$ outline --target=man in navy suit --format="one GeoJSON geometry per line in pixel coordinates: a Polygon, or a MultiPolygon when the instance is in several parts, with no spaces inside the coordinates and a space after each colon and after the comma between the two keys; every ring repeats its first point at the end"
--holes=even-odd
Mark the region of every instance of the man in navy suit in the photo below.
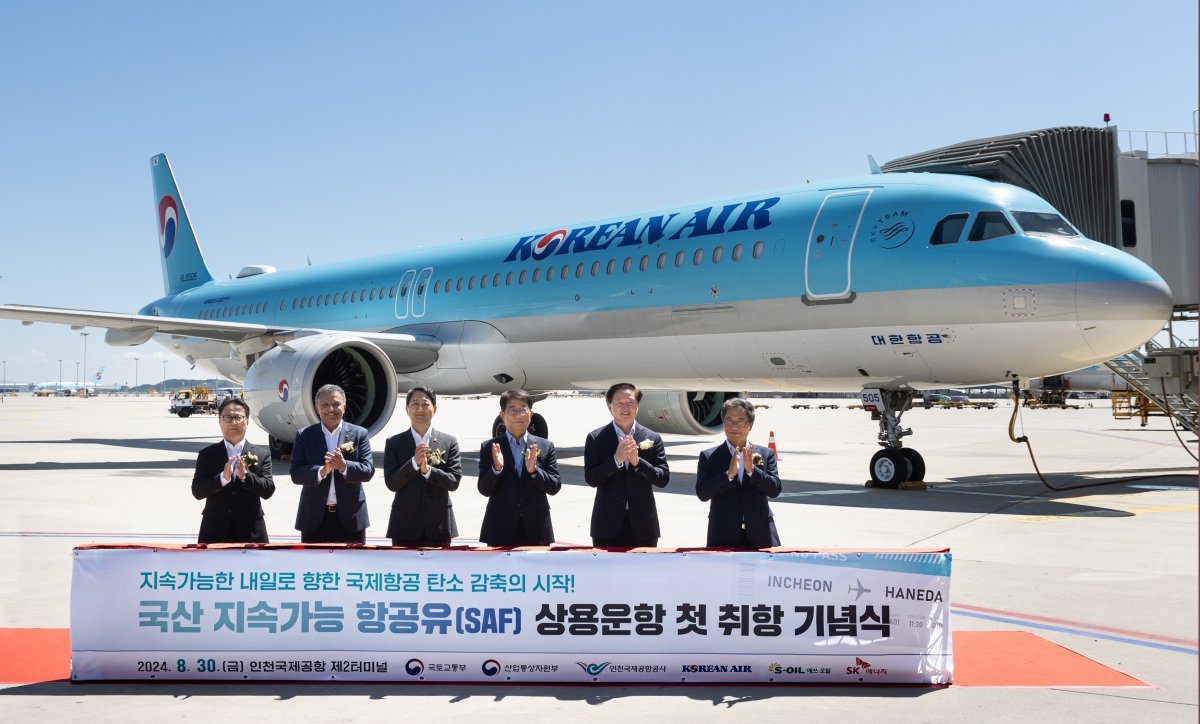
{"type": "Polygon", "coordinates": [[[721,410],[726,442],[699,454],[696,484],[697,495],[703,501],[710,501],[707,547],[756,549],[779,546],[780,542],[767,499],[777,497],[783,489],[778,474],[776,456],[769,448],[748,443],[748,435],[754,424],[755,411],[752,403],[740,398],[733,398],[725,402],[721,410]]]}
{"type": "Polygon", "coordinates": [[[364,543],[369,520],[363,484],[375,474],[368,432],[363,428],[343,420],[346,399],[344,391],[335,384],[321,386],[314,399],[320,421],[300,431],[293,447],[290,472],[293,483],[302,486],[295,527],[300,530],[302,543],[364,543]]]}
{"type": "Polygon", "coordinates": [[[201,450],[198,455],[191,490],[196,499],[205,501],[197,543],[269,543],[261,501],[270,498],[275,490],[269,449],[249,444],[245,439],[250,415],[249,405],[240,397],[230,397],[220,404],[218,414],[223,440],[201,450]]]}
{"type": "Polygon", "coordinates": [[[462,477],[459,448],[456,438],[432,427],[432,421],[437,410],[435,393],[427,387],[418,386],[411,389],[406,395],[406,410],[411,422],[411,428],[390,438],[385,443],[385,485],[395,493],[387,533],[393,546],[428,547],[447,547],[458,532],[449,493],[458,488],[462,477]]]}
{"type": "Polygon", "coordinates": [[[588,434],[584,446],[585,481],[596,490],[591,520],[591,534],[595,547],[653,547],[657,545],[660,529],[652,487],[665,487],[669,480],[669,470],[662,441],[658,434],[636,423],[638,407],[642,394],[632,383],[617,383],[606,392],[606,401],[613,421],[588,434]]]}
{"type": "Polygon", "coordinates": [[[501,413],[506,433],[484,442],[480,448],[478,486],[479,492],[489,498],[480,533],[480,541],[489,546],[535,546],[552,544],[554,538],[547,495],[556,495],[562,485],[556,465],[554,446],[549,440],[529,434],[528,428],[532,419],[532,399],[525,390],[507,390],[500,398],[501,413]]]}

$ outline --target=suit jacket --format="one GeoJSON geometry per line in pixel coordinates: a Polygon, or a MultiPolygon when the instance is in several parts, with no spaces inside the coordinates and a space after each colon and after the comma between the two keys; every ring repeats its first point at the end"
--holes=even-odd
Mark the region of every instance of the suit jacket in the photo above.
{"type": "Polygon", "coordinates": [[[727,479],[727,473],[732,456],[726,442],[703,452],[699,456],[696,483],[697,496],[703,501],[710,501],[709,521],[706,545],[710,547],[738,547],[742,522],[746,525],[747,537],[752,548],[778,547],[780,543],[767,498],[778,496],[782,488],[778,475],[776,455],[768,448],[757,445],[752,446],[763,460],[763,467],[754,469],[753,474],[744,474],[742,481],[727,479]]]}
{"type": "Polygon", "coordinates": [[[295,526],[301,532],[310,532],[319,529],[325,514],[330,484],[335,486],[337,513],[347,531],[365,530],[369,525],[369,520],[365,493],[361,484],[371,479],[375,471],[368,432],[362,427],[343,421],[338,444],[353,443],[354,451],[344,455],[347,466],[345,475],[336,470],[324,479],[318,478],[327,450],[322,423],[318,422],[301,430],[294,443],[291,461],[290,474],[293,483],[304,486],[301,492],[295,526]]]}
{"type": "Polygon", "coordinates": [[[194,498],[205,501],[197,543],[269,543],[261,501],[270,498],[275,490],[270,453],[267,448],[245,444],[242,451],[253,453],[259,461],[247,467],[244,479],[239,480],[236,474],[226,486],[221,485],[221,475],[228,460],[228,454],[223,440],[200,450],[197,459],[191,488],[194,498]]]}
{"type": "Polygon", "coordinates": [[[386,440],[384,470],[386,487],[395,492],[387,533],[390,539],[401,542],[411,540],[452,538],[459,535],[449,494],[458,488],[462,477],[459,447],[456,438],[431,427],[431,450],[444,450],[443,461],[437,465],[430,465],[429,478],[424,478],[412,463],[416,446],[411,428],[386,440]]]}
{"type": "Polygon", "coordinates": [[[584,447],[585,481],[596,490],[591,520],[591,532],[592,537],[610,538],[618,534],[628,510],[631,531],[638,539],[655,538],[661,535],[652,486],[665,487],[669,481],[669,472],[663,444],[658,434],[640,425],[635,425],[632,432],[635,442],[651,441],[652,445],[649,449],[639,451],[637,466],[617,465],[614,458],[619,442],[614,425],[610,423],[588,434],[584,447]]]}
{"type": "Polygon", "coordinates": [[[554,444],[547,439],[528,434],[528,442],[538,444],[537,470],[532,474],[526,472],[524,460],[514,461],[506,434],[502,434],[482,443],[479,456],[479,473],[477,486],[480,493],[489,498],[481,528],[480,541],[489,546],[513,546],[516,537],[518,519],[523,516],[531,545],[550,545],[554,539],[547,495],[556,495],[562,486],[556,464],[554,444]],[[504,459],[504,468],[498,476],[492,472],[492,443],[500,444],[504,459]]]}

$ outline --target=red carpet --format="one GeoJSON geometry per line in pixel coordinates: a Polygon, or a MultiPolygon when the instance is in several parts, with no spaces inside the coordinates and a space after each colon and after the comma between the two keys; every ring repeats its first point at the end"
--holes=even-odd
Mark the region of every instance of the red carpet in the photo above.
{"type": "Polygon", "coordinates": [[[953,686],[969,687],[1149,687],[1146,683],[1083,656],[1034,634],[1023,631],[958,631],[953,633],[955,668],[953,686]]]}
{"type": "Polygon", "coordinates": [[[69,629],[37,628],[0,628],[0,650],[6,653],[0,657],[0,684],[25,684],[70,678],[70,646],[69,629]]]}
{"type": "MultiPolygon", "coordinates": [[[[1103,665],[1034,634],[1021,631],[962,631],[954,633],[955,686],[964,687],[1148,687],[1146,683],[1103,665]]],[[[70,643],[68,629],[0,629],[0,648],[6,655],[0,657],[0,684],[27,684],[69,678],[70,643]]]]}

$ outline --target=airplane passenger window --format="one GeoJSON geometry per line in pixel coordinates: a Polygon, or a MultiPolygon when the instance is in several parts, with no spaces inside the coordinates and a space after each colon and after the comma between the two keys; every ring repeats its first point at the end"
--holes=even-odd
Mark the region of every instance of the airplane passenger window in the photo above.
{"type": "Polygon", "coordinates": [[[358,293],[357,289],[351,293],[351,301],[352,303],[357,301],[358,293]]]}
{"type": "Polygon", "coordinates": [[[476,280],[476,278],[473,274],[468,280],[467,286],[468,290],[474,289],[476,280]]]}
{"type": "Polygon", "coordinates": [[[422,295],[425,291],[427,282],[422,281],[418,288],[416,293],[418,296],[422,295]]]}
{"type": "Polygon", "coordinates": [[[433,289],[433,293],[437,295],[440,291],[441,282],[440,280],[436,280],[433,289]]]}
{"type": "Polygon", "coordinates": [[[364,302],[367,301],[367,290],[364,288],[360,290],[360,301],[364,302]]]}
{"type": "Polygon", "coordinates": [[[552,281],[556,274],[556,267],[551,267],[547,268],[546,277],[546,281],[552,281]]]}
{"type": "Polygon", "coordinates": [[[331,294],[327,293],[325,296],[324,301],[324,302],[327,307],[330,303],[331,298],[331,294]]]}
{"type": "Polygon", "coordinates": [[[499,287],[500,283],[500,273],[498,272],[494,274],[492,281],[492,287],[499,287]]]}
{"type": "Polygon", "coordinates": [[[713,249],[712,256],[712,262],[715,264],[720,262],[722,258],[723,254],[723,247],[718,245],[713,249]]]}
{"type": "Polygon", "coordinates": [[[639,271],[643,272],[647,270],[649,265],[649,256],[644,255],[640,260],[639,265],[639,271]]]}
{"type": "Polygon", "coordinates": [[[755,244],[752,250],[752,256],[754,259],[758,259],[762,256],[764,248],[764,242],[758,240],[755,244]]]}
{"type": "Polygon", "coordinates": [[[1014,230],[1002,212],[979,212],[968,236],[968,241],[982,241],[1014,234],[1014,230]]]}
{"type": "Polygon", "coordinates": [[[630,257],[626,257],[622,265],[622,269],[623,273],[629,273],[632,267],[632,260],[630,257]]]}
{"type": "Polygon", "coordinates": [[[699,266],[702,262],[704,257],[704,249],[696,249],[693,255],[693,265],[699,266]]]}
{"type": "MultiPolygon", "coordinates": [[[[376,291],[373,287],[370,291],[370,300],[373,301],[375,300],[376,291]]],[[[365,300],[366,296],[364,293],[364,298],[365,300]]]]}
{"type": "Polygon", "coordinates": [[[509,271],[505,277],[505,286],[511,286],[513,277],[513,272],[509,271]]]}
{"type": "Polygon", "coordinates": [[[537,283],[539,280],[541,270],[540,268],[536,268],[533,273],[532,278],[532,283],[537,283]]]}
{"type": "Polygon", "coordinates": [[[682,267],[684,260],[686,254],[682,251],[678,251],[675,257],[674,264],[676,268],[682,267]]]}
{"type": "Polygon", "coordinates": [[[319,303],[319,297],[315,297],[310,295],[308,298],[308,302],[307,306],[310,308],[314,306],[314,300],[317,300],[319,303]]]}
{"type": "Polygon", "coordinates": [[[657,259],[656,264],[656,268],[660,270],[664,269],[666,264],[666,253],[660,253],[657,259]]]}
{"type": "Polygon", "coordinates": [[[489,279],[488,275],[481,275],[480,280],[480,288],[483,289],[487,287],[489,279]]]}
{"type": "Polygon", "coordinates": [[[594,261],[591,266],[590,271],[590,276],[595,278],[598,274],[599,268],[599,261],[594,261]]]}
{"type": "Polygon", "coordinates": [[[731,253],[731,259],[735,262],[740,261],[743,251],[743,244],[739,243],[734,246],[734,247],[731,253]]]}
{"type": "Polygon", "coordinates": [[[582,278],[584,271],[584,263],[579,263],[576,268],[575,273],[575,278],[582,278]]]}
{"type": "Polygon", "coordinates": [[[455,283],[455,291],[461,291],[463,286],[464,279],[460,276],[455,283]]]}
{"type": "Polygon", "coordinates": [[[570,273],[570,268],[568,264],[565,264],[561,267],[559,277],[563,280],[568,280],[570,273]]]}
{"type": "MultiPolygon", "coordinates": [[[[406,282],[402,285],[400,295],[402,299],[406,297],[409,288],[409,284],[410,283],[406,282]]],[[[343,294],[343,304],[345,299],[343,294]]]]}
{"type": "Polygon", "coordinates": [[[395,297],[396,289],[397,289],[396,285],[392,285],[389,290],[389,299],[393,298],[395,297]]]}
{"type": "Polygon", "coordinates": [[[938,222],[931,236],[929,244],[935,245],[953,244],[959,242],[969,214],[962,213],[947,216],[938,222]]]}
{"type": "Polygon", "coordinates": [[[615,259],[610,259],[606,265],[606,274],[611,275],[615,270],[616,262],[615,264],[615,259]]]}
{"type": "Polygon", "coordinates": [[[518,277],[518,285],[522,285],[525,283],[527,276],[527,270],[521,270],[518,277]]]}

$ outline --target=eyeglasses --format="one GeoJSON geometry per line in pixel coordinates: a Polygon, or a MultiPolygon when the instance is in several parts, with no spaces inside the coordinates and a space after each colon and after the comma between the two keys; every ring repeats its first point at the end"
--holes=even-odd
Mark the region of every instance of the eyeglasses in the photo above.
{"type": "Polygon", "coordinates": [[[730,427],[745,427],[750,425],[751,421],[747,418],[730,418],[726,417],[723,421],[724,425],[730,427]]]}
{"type": "Polygon", "coordinates": [[[222,421],[233,424],[240,424],[245,422],[248,418],[245,416],[225,415],[221,415],[220,418],[222,421]]]}
{"type": "Polygon", "coordinates": [[[527,414],[531,412],[530,408],[526,407],[517,408],[513,407],[504,409],[505,414],[516,416],[527,414]]]}
{"type": "Polygon", "coordinates": [[[416,408],[421,409],[432,408],[433,406],[430,402],[426,400],[420,401],[413,401],[408,403],[408,407],[416,408]]]}

